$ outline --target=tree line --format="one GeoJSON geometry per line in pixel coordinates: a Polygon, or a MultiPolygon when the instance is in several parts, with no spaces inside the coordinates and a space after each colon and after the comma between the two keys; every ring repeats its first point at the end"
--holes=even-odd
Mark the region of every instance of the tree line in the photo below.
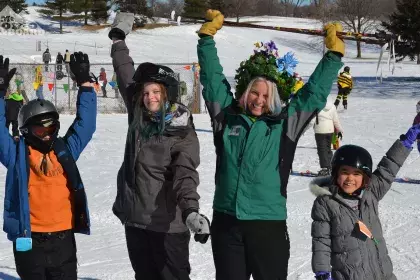
{"type": "MultiPolygon", "coordinates": [[[[323,23],[330,21],[341,21],[345,30],[357,33],[364,33],[384,31],[399,35],[402,41],[396,44],[396,51],[399,61],[407,57],[420,63],[420,0],[310,0],[309,5],[302,0],[46,0],[40,12],[47,16],[52,17],[60,21],[60,28],[62,32],[62,21],[80,19],[86,24],[91,20],[99,24],[105,22],[108,18],[110,9],[134,13],[145,18],[162,17],[168,18],[173,10],[177,15],[181,15],[185,18],[192,17],[202,17],[208,8],[217,9],[223,12],[225,16],[235,18],[238,23],[244,16],[277,16],[311,18],[316,19],[323,23]],[[70,12],[75,15],[65,17],[65,12],[70,12]]],[[[1,0],[0,9],[8,5],[16,12],[26,11],[27,5],[24,0],[1,0]]],[[[357,57],[362,58],[361,43],[357,42],[357,57]]]]}

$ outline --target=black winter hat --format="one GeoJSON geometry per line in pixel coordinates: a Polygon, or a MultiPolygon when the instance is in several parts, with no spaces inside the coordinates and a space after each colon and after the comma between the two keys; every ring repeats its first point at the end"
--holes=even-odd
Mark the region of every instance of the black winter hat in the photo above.
{"type": "Polygon", "coordinates": [[[140,86],[148,82],[154,82],[163,84],[167,89],[168,100],[172,102],[176,102],[178,98],[179,87],[179,83],[177,75],[173,70],[168,67],[161,65],[154,64],[149,62],[146,62],[139,65],[133,77],[136,84],[140,86]]]}

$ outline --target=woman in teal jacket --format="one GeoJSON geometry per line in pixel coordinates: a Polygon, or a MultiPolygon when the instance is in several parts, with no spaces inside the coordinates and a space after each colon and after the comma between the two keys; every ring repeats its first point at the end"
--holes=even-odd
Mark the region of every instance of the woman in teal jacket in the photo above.
{"type": "Polygon", "coordinates": [[[280,98],[287,99],[284,76],[277,71],[276,57],[269,52],[275,53],[275,47],[256,53],[248,60],[242,63],[237,76],[236,100],[231,92],[231,88],[224,75],[219,60],[213,37],[223,24],[223,16],[219,11],[209,10],[206,15],[208,20],[199,30],[198,53],[199,63],[201,68],[200,79],[203,86],[203,94],[212,122],[217,158],[215,180],[216,188],[213,206],[214,212],[211,228],[212,246],[216,271],[216,280],[233,279],[238,280],[249,279],[251,274],[254,280],[286,279],[290,245],[286,223],[287,213],[286,209],[287,183],[297,143],[302,131],[316,113],[324,107],[338,70],[342,67],[341,58],[344,54],[344,43],[335,34],[343,28],[338,24],[330,24],[326,26],[327,35],[326,46],[330,51],[325,54],[307,83],[287,106],[280,98]]]}

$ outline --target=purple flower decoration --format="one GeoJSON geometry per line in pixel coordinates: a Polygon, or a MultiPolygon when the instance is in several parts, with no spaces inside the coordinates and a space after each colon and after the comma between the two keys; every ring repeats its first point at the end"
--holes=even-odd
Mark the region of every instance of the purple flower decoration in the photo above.
{"type": "Polygon", "coordinates": [[[271,40],[271,41],[266,43],[265,46],[266,48],[269,52],[273,53],[279,49],[277,48],[275,43],[273,43],[275,42],[271,40]]]}
{"type": "Polygon", "coordinates": [[[278,58],[277,61],[278,72],[287,72],[288,76],[293,76],[295,67],[297,66],[298,62],[299,61],[295,58],[293,53],[291,52],[287,52],[282,58],[278,58]]]}

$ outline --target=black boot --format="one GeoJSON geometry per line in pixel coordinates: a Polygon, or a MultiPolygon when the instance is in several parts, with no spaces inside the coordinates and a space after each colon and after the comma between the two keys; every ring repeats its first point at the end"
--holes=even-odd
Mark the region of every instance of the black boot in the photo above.
{"type": "Polygon", "coordinates": [[[318,172],[318,176],[327,176],[331,175],[331,169],[329,168],[323,168],[318,172]]]}

